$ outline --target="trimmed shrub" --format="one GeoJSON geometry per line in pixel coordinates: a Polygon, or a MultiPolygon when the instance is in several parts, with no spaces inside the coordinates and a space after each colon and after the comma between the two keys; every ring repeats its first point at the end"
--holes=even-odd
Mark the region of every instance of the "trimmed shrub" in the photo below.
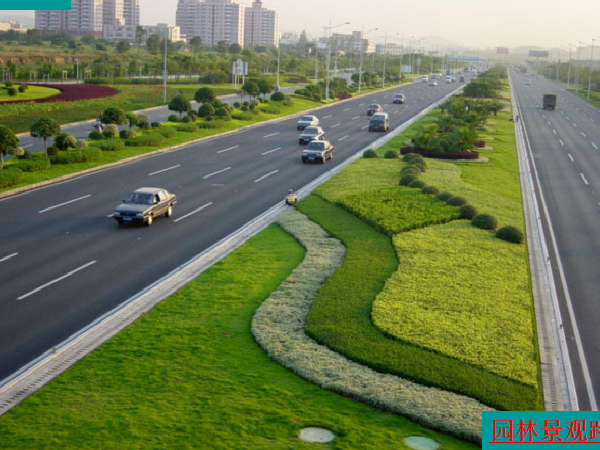
{"type": "Polygon", "coordinates": [[[151,147],[152,146],[157,146],[161,144],[165,139],[159,132],[150,132],[125,141],[126,146],[138,147],[147,146],[151,147]]]}
{"type": "Polygon", "coordinates": [[[112,140],[108,140],[97,142],[99,143],[94,143],[94,147],[101,150],[102,151],[116,151],[121,149],[125,146],[124,145],[122,141],[114,140],[110,139],[112,140]]]}
{"type": "Polygon", "coordinates": [[[438,195],[439,193],[439,189],[433,186],[426,186],[422,188],[422,193],[426,195],[438,195]]]}
{"type": "Polygon", "coordinates": [[[51,167],[50,159],[45,157],[36,157],[31,159],[25,160],[21,160],[16,166],[24,172],[32,172],[45,170],[51,167]]]}
{"type": "MultiPolygon", "coordinates": [[[[49,157],[50,156],[54,156],[59,154],[59,148],[54,146],[50,146],[52,147],[48,147],[46,151],[49,157]]],[[[29,152],[25,151],[25,153],[23,156],[29,155],[29,159],[31,156],[31,155],[29,152]]]]}
{"type": "Polygon", "coordinates": [[[217,117],[223,117],[227,115],[229,115],[229,111],[226,108],[222,107],[221,108],[217,108],[214,115],[217,117]]]}
{"type": "Polygon", "coordinates": [[[488,230],[495,230],[498,225],[496,218],[494,216],[487,214],[479,214],[472,219],[471,224],[476,227],[481,229],[488,230]]]}
{"type": "Polygon", "coordinates": [[[71,134],[62,132],[57,135],[54,139],[54,145],[61,150],[67,150],[75,146],[76,140],[71,134]]]}
{"type": "Polygon", "coordinates": [[[88,134],[89,139],[94,140],[98,140],[103,139],[103,136],[101,132],[94,130],[88,134]]]}
{"type": "Polygon", "coordinates": [[[410,162],[414,160],[423,160],[423,156],[415,153],[407,153],[402,159],[402,161],[406,162],[410,162]]]}
{"type": "MultiPolygon", "coordinates": [[[[32,153],[24,149],[23,154],[17,156],[17,159],[30,159],[33,157],[32,153]]],[[[58,150],[55,146],[54,148],[58,151],[58,150]]]]}
{"type": "Polygon", "coordinates": [[[103,136],[109,138],[113,138],[118,135],[119,131],[117,125],[113,124],[106,124],[104,128],[103,133],[102,131],[103,136]]]}
{"type": "Polygon", "coordinates": [[[244,121],[252,121],[254,118],[252,113],[248,112],[244,112],[240,114],[235,114],[231,116],[233,118],[232,119],[244,121]]]}
{"type": "Polygon", "coordinates": [[[413,175],[409,174],[408,174],[401,176],[399,183],[401,185],[406,186],[417,179],[417,177],[413,175]]]}
{"type": "Polygon", "coordinates": [[[239,109],[241,107],[241,103],[239,102],[234,102],[233,105],[234,107],[239,109]]]}
{"type": "Polygon", "coordinates": [[[285,100],[285,94],[282,92],[276,92],[270,96],[270,100],[273,101],[281,101],[285,100]]]}
{"type": "Polygon", "coordinates": [[[175,115],[170,115],[168,116],[168,120],[169,122],[173,122],[175,123],[180,122],[180,120],[179,116],[175,115]]]}
{"type": "Polygon", "coordinates": [[[399,157],[399,155],[397,151],[393,150],[389,150],[385,153],[384,158],[387,159],[395,159],[399,157]]]}
{"type": "Polygon", "coordinates": [[[418,167],[412,166],[413,165],[409,165],[404,167],[403,167],[401,171],[401,175],[411,174],[415,176],[415,177],[419,177],[421,174],[421,172],[418,167]]]}
{"type": "Polygon", "coordinates": [[[462,197],[458,196],[454,196],[447,200],[446,203],[451,206],[456,206],[458,207],[467,204],[467,200],[462,197]]]}
{"type": "Polygon", "coordinates": [[[363,158],[377,158],[377,154],[375,150],[371,149],[369,149],[365,151],[363,155],[363,158]]]}
{"type": "Polygon", "coordinates": [[[50,161],[52,165],[60,164],[64,165],[69,164],[98,161],[102,155],[101,149],[91,147],[93,148],[84,149],[80,152],[72,152],[60,155],[50,157],[50,161]]]}
{"type": "Polygon", "coordinates": [[[270,104],[270,100],[265,98],[266,99],[262,99],[262,103],[265,104],[270,104]]]}
{"type": "Polygon", "coordinates": [[[282,102],[283,105],[287,107],[290,107],[294,105],[292,97],[286,96],[284,100],[282,102]]]}
{"type": "Polygon", "coordinates": [[[214,120],[206,122],[205,122],[198,124],[198,127],[202,129],[214,129],[219,128],[225,125],[225,122],[222,120],[214,120]]]}
{"type": "Polygon", "coordinates": [[[8,95],[11,96],[16,96],[18,92],[17,88],[13,87],[9,87],[7,90],[8,95]]]}
{"type": "Polygon", "coordinates": [[[152,122],[151,124],[151,128],[156,129],[160,128],[161,127],[161,123],[159,122],[152,122]]]}
{"type": "Polygon", "coordinates": [[[181,124],[183,125],[179,125],[176,127],[176,131],[182,132],[191,133],[198,131],[198,126],[194,124],[181,124]]]}
{"type": "Polygon", "coordinates": [[[11,167],[0,170],[0,188],[3,188],[11,186],[20,182],[24,175],[23,171],[16,167],[11,167]]]}
{"type": "Polygon", "coordinates": [[[473,206],[469,204],[465,204],[459,207],[459,218],[464,219],[470,220],[474,218],[478,213],[477,209],[473,206]]]}
{"type": "Polygon", "coordinates": [[[522,244],[524,241],[524,234],[520,230],[515,227],[511,226],[505,226],[497,231],[495,235],[497,238],[513,243],[518,244],[522,244]]]}
{"type": "Polygon", "coordinates": [[[437,199],[444,202],[447,202],[450,198],[454,197],[453,195],[448,192],[442,192],[441,194],[437,195],[437,199]]]}
{"type": "Polygon", "coordinates": [[[426,187],[426,183],[424,181],[420,180],[416,180],[411,182],[407,185],[409,188],[417,188],[422,189],[426,187]]]}
{"type": "Polygon", "coordinates": [[[276,115],[279,114],[281,114],[281,109],[276,105],[269,105],[269,106],[262,108],[262,110],[264,113],[276,115]]]}
{"type": "Polygon", "coordinates": [[[249,111],[249,107],[245,105],[244,105],[240,108],[242,112],[246,112],[249,111]]]}
{"type": "Polygon", "coordinates": [[[18,92],[23,93],[27,90],[27,86],[22,85],[18,87],[18,92]]]}
{"type": "Polygon", "coordinates": [[[189,110],[187,116],[189,118],[191,122],[195,122],[198,120],[198,116],[196,112],[193,110],[189,110]]]}
{"type": "Polygon", "coordinates": [[[119,134],[120,138],[125,139],[132,138],[136,136],[136,132],[133,130],[121,130],[119,134]]]}
{"type": "Polygon", "coordinates": [[[207,116],[205,118],[206,123],[207,122],[209,122],[214,120],[214,117],[211,115],[207,116]]]}
{"type": "Polygon", "coordinates": [[[192,121],[190,117],[186,115],[187,116],[184,116],[181,120],[182,123],[191,123],[192,121]]]}
{"type": "Polygon", "coordinates": [[[157,129],[157,132],[161,134],[164,138],[169,138],[173,137],[176,133],[176,129],[174,127],[170,126],[164,126],[157,129]]]}
{"type": "Polygon", "coordinates": [[[417,168],[422,172],[425,172],[426,170],[426,165],[424,161],[420,160],[414,160],[408,163],[410,164],[407,165],[417,168]]]}
{"type": "Polygon", "coordinates": [[[86,140],[82,139],[77,139],[74,148],[79,150],[83,149],[88,148],[88,143],[86,140]]]}
{"type": "Polygon", "coordinates": [[[248,108],[253,108],[257,107],[260,103],[257,99],[254,99],[250,101],[248,106],[250,107],[248,108]]]}
{"type": "Polygon", "coordinates": [[[13,86],[13,83],[10,81],[8,81],[5,83],[5,87],[8,88],[13,86]]]}

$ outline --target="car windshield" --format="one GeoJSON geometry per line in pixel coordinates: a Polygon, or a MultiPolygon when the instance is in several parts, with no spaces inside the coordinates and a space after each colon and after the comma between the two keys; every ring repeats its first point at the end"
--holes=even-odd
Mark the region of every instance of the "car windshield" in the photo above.
{"type": "Polygon", "coordinates": [[[379,105],[377,104],[372,104],[374,105],[370,105],[369,108],[372,109],[378,109],[379,107],[379,105]]]}
{"type": "Polygon", "coordinates": [[[403,98],[404,96],[402,94],[398,94],[394,97],[399,98],[403,98]]]}
{"type": "Polygon", "coordinates": [[[312,121],[313,119],[313,117],[311,116],[305,116],[301,118],[301,121],[312,121]]]}
{"type": "Polygon", "coordinates": [[[320,142],[312,141],[307,148],[309,149],[316,150],[322,150],[325,148],[325,144],[322,142],[320,142]]]}
{"type": "Polygon", "coordinates": [[[310,135],[314,135],[318,134],[318,129],[314,128],[306,128],[305,133],[306,134],[310,135]]]}
{"type": "Polygon", "coordinates": [[[125,203],[142,204],[151,205],[152,203],[152,198],[153,198],[152,194],[144,193],[139,193],[135,192],[131,194],[130,194],[125,201],[125,203]]]}

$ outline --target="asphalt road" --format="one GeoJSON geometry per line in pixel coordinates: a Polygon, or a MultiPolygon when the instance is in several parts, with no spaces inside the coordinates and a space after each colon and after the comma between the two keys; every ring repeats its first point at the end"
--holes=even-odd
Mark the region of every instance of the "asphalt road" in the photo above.
{"type": "Polygon", "coordinates": [[[282,200],[288,189],[298,189],[380,137],[379,133],[368,133],[366,110],[368,103],[381,103],[390,115],[392,128],[398,126],[458,87],[459,82],[435,87],[419,82],[325,107],[317,113],[327,137],[336,147],[333,160],[324,165],[302,165],[296,125],[297,118],[282,120],[188,146],[178,150],[156,155],[0,200],[0,369],[0,381],[101,316],[282,200]],[[110,216],[113,210],[129,192],[143,186],[163,187],[177,194],[179,201],[172,218],[158,218],[152,227],[119,227],[110,216]],[[406,93],[406,105],[392,105],[392,97],[397,92],[406,93]]]}
{"type": "Polygon", "coordinates": [[[582,410],[589,410],[600,396],[600,333],[598,329],[600,322],[600,309],[597,304],[600,297],[600,280],[598,269],[600,265],[600,234],[598,227],[600,216],[600,110],[567,91],[565,85],[537,77],[531,77],[520,74],[512,74],[513,81],[539,176],[543,195],[548,206],[550,225],[545,224],[548,243],[552,242],[550,226],[554,233],[558,252],[552,251],[554,273],[561,304],[561,311],[569,346],[569,353],[573,366],[579,403],[582,410]],[[557,93],[557,110],[542,110],[542,96],[547,93],[557,93]],[[567,289],[563,289],[558,264],[562,262],[567,289]],[[575,321],[569,320],[568,301],[572,304],[575,321]],[[582,365],[582,360],[586,361],[590,375],[587,381],[582,365]],[[581,346],[577,345],[576,328],[581,338],[581,346]],[[531,84],[525,84],[529,77],[531,84]]]}

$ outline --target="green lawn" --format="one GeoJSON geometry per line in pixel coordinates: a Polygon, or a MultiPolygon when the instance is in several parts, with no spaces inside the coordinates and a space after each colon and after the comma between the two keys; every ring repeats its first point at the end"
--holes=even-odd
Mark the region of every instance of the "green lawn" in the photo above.
{"type": "MultiPolygon", "coordinates": [[[[16,96],[9,96],[6,88],[0,88],[0,102],[10,101],[25,100],[31,100],[45,98],[60,94],[60,91],[57,89],[42,87],[33,85],[29,85],[27,90],[24,93],[18,92],[16,96]]],[[[19,85],[13,86],[18,89],[19,85]]]]}
{"type": "Polygon", "coordinates": [[[322,447],[333,449],[398,449],[404,437],[421,434],[438,440],[444,449],[473,449],[477,447],[423,428],[399,416],[383,413],[319,388],[301,379],[270,360],[255,343],[250,332],[250,322],[257,307],[289,274],[303,260],[304,250],[296,241],[277,226],[272,225],[225,259],[214,266],[27,400],[0,418],[0,431],[3,449],[44,449],[50,447],[64,449],[100,448],[111,449],[185,448],[212,449],[308,449],[316,446],[302,442],[296,437],[303,426],[324,426],[333,429],[337,436],[334,442],[322,447]]]}

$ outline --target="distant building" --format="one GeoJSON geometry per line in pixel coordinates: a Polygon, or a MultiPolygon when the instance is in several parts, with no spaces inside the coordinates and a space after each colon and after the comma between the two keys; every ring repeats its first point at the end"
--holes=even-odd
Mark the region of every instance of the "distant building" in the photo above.
{"type": "Polygon", "coordinates": [[[27,29],[20,22],[12,20],[5,22],[0,22],[0,31],[6,31],[13,30],[21,32],[26,32],[27,29]]]}
{"type": "Polygon", "coordinates": [[[261,0],[255,0],[250,8],[245,8],[245,18],[244,47],[259,46],[278,47],[279,31],[279,17],[276,11],[263,8],[261,0]]]}
{"type": "Polygon", "coordinates": [[[183,40],[180,27],[176,26],[166,23],[161,23],[151,26],[143,26],[147,33],[146,36],[149,37],[154,35],[158,35],[162,39],[166,37],[173,42],[177,42],[183,40]]]}
{"type": "Polygon", "coordinates": [[[176,15],[176,24],[188,39],[199,36],[205,45],[214,46],[220,41],[224,41],[228,44],[236,43],[244,47],[244,7],[229,0],[207,0],[203,2],[199,0],[179,0],[176,15]]]}
{"type": "MultiPolygon", "coordinates": [[[[376,47],[374,43],[367,39],[363,39],[361,31],[355,31],[350,34],[333,33],[331,37],[331,47],[332,51],[343,51],[347,53],[359,53],[363,50],[366,54],[376,52],[376,47]]],[[[322,44],[327,44],[327,38],[323,38],[318,41],[322,44]]]]}
{"type": "Polygon", "coordinates": [[[382,54],[386,53],[386,54],[395,56],[399,56],[403,54],[403,47],[400,45],[393,43],[387,43],[387,45],[385,44],[376,44],[376,53],[378,54],[382,54]]]}

